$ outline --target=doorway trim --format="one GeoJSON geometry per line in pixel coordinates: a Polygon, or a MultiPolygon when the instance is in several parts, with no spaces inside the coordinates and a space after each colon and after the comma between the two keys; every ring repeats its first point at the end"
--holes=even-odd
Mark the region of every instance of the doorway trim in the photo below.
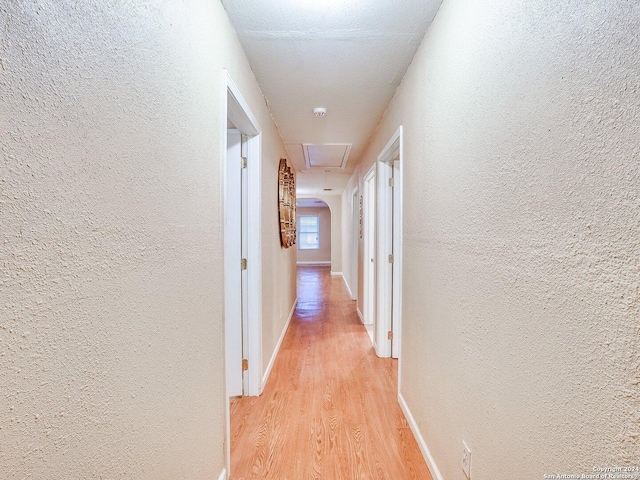
{"type": "MultiPolygon", "coordinates": [[[[245,323],[247,331],[243,341],[244,358],[248,360],[249,368],[243,381],[244,395],[257,396],[262,392],[262,278],[261,264],[262,245],[261,230],[261,156],[262,129],[227,70],[222,69],[222,110],[220,131],[221,155],[221,172],[222,186],[221,190],[223,215],[223,240],[224,238],[224,216],[235,212],[227,212],[226,200],[230,187],[227,183],[227,139],[228,121],[232,122],[236,129],[247,136],[247,182],[248,186],[247,201],[247,235],[249,239],[247,253],[247,318],[245,323]]],[[[231,440],[229,400],[226,393],[226,381],[225,379],[226,429],[225,445],[226,455],[226,471],[230,475],[230,444],[231,440]]],[[[237,287],[224,284],[224,301],[228,298],[241,298],[241,291],[237,291],[237,287]]],[[[225,353],[225,378],[226,376],[226,357],[225,353]]],[[[224,318],[226,332],[226,323],[229,319],[224,318]]]]}
{"type": "Polygon", "coordinates": [[[376,164],[378,180],[377,197],[377,264],[377,336],[376,340],[378,356],[400,358],[402,310],[402,217],[403,128],[401,125],[392,136],[380,153],[376,164]],[[392,341],[388,336],[388,332],[392,332],[392,341]],[[389,183],[392,177],[393,185],[389,183]],[[389,259],[393,255],[393,262],[389,259]]]}
{"type": "Polygon", "coordinates": [[[361,225],[361,211],[359,205],[359,191],[357,186],[352,195],[352,239],[350,256],[351,260],[350,291],[352,300],[358,302],[358,251],[359,237],[361,225]]]}
{"type": "Polygon", "coordinates": [[[376,169],[374,164],[365,175],[363,179],[363,322],[367,326],[375,350],[377,351],[376,325],[376,262],[377,264],[376,252],[376,169]]]}

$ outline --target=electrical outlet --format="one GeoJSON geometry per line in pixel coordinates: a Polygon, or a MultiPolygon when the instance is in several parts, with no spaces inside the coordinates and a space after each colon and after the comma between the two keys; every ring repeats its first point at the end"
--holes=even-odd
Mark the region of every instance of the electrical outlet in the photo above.
{"type": "Polygon", "coordinates": [[[471,463],[471,451],[463,440],[462,464],[462,468],[467,478],[470,479],[471,477],[470,473],[471,463]]]}

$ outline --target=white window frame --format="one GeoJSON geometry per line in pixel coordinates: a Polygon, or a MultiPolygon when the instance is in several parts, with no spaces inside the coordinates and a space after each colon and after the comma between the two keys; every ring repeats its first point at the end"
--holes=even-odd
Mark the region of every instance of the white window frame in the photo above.
{"type": "Polygon", "coordinates": [[[319,250],[321,241],[320,238],[320,216],[317,214],[304,214],[298,216],[298,227],[299,237],[298,246],[299,250],[319,250]],[[302,236],[303,233],[313,233],[311,232],[302,232],[300,225],[300,220],[305,217],[312,217],[316,219],[317,228],[316,232],[318,240],[317,246],[313,247],[306,247],[308,248],[303,247],[302,236]]]}

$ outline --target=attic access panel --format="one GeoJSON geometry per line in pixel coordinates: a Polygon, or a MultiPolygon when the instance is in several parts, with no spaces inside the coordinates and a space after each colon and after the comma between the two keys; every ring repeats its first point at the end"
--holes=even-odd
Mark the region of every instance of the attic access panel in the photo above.
{"type": "Polygon", "coordinates": [[[335,143],[331,144],[302,144],[303,148],[305,163],[307,169],[325,169],[329,168],[338,169],[344,169],[347,163],[352,144],[342,143],[335,143]]]}

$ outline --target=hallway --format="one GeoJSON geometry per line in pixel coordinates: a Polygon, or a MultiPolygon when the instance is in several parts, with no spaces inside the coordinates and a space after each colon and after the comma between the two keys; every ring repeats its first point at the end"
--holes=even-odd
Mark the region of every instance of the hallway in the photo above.
{"type": "Polygon", "coordinates": [[[293,480],[310,479],[413,479],[428,480],[432,478],[397,402],[397,360],[377,358],[366,331],[357,316],[354,302],[349,299],[342,278],[330,275],[329,267],[299,267],[298,272],[298,304],[268,382],[261,397],[236,398],[231,403],[232,480],[284,479],[293,480]]]}

